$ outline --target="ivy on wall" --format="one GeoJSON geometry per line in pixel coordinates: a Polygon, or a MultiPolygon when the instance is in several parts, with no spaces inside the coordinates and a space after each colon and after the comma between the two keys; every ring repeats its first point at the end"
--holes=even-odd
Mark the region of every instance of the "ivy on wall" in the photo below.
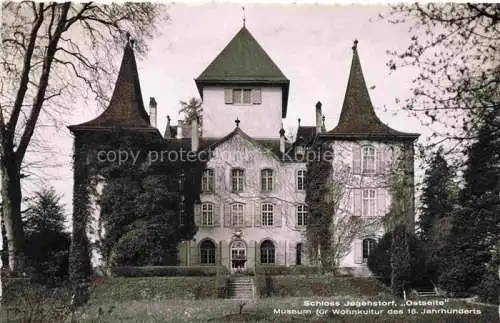
{"type": "Polygon", "coordinates": [[[310,261],[314,264],[319,264],[323,267],[329,267],[331,264],[331,257],[327,256],[331,253],[331,240],[332,234],[331,232],[332,218],[335,208],[335,201],[328,198],[331,192],[329,185],[332,174],[332,162],[322,156],[328,152],[332,152],[324,144],[321,150],[315,150],[316,153],[320,152],[319,157],[307,162],[306,167],[306,196],[305,200],[309,211],[309,218],[306,230],[307,247],[310,261]]]}
{"type": "Polygon", "coordinates": [[[114,248],[125,254],[124,250],[134,249],[134,244],[148,242],[162,247],[150,252],[148,259],[138,257],[122,257],[120,261],[130,264],[135,261],[141,264],[173,263],[177,252],[175,247],[179,241],[191,239],[196,232],[193,211],[195,202],[199,200],[201,176],[207,162],[196,159],[187,161],[186,158],[166,159],[155,158],[162,152],[171,149],[158,134],[135,132],[116,129],[108,132],[79,132],[75,134],[74,159],[74,191],[73,236],[70,254],[70,279],[75,282],[88,280],[92,272],[90,257],[91,248],[88,235],[93,219],[92,198],[96,196],[101,208],[101,227],[105,230],[104,238],[97,246],[108,261],[114,248]],[[180,223],[180,196],[184,196],[184,224],[180,223]],[[99,182],[103,184],[103,194],[99,200],[96,188],[99,182]]]}

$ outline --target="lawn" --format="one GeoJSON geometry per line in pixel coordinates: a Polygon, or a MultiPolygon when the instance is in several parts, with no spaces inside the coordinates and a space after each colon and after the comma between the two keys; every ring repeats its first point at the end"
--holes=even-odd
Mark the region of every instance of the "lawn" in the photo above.
{"type": "MultiPolygon", "coordinates": [[[[423,306],[401,306],[397,303],[393,305],[368,306],[364,305],[345,307],[346,302],[377,301],[391,302],[392,298],[385,287],[373,279],[323,276],[307,277],[307,281],[296,276],[290,277],[274,277],[272,290],[277,290],[280,294],[290,290],[293,296],[285,296],[262,297],[245,305],[241,316],[239,314],[239,301],[217,299],[214,291],[215,277],[157,277],[135,278],[109,278],[98,281],[93,289],[89,302],[74,313],[74,322],[200,322],[374,322],[437,322],[441,323],[482,322],[498,322],[498,308],[470,305],[462,301],[450,300],[443,305],[423,306]],[[420,313],[424,308],[439,310],[469,310],[470,314],[409,314],[413,311],[420,313]],[[341,312],[347,309],[352,311],[383,310],[378,315],[360,312],[356,314],[341,312]],[[306,302],[321,301],[321,305],[311,305],[306,302]],[[390,314],[389,310],[402,310],[402,313],[390,314]],[[337,310],[339,314],[333,314],[333,310],[337,310]],[[472,314],[473,310],[482,314],[472,314]],[[315,290],[305,290],[311,287],[315,290]]],[[[27,322],[59,322],[62,316],[47,316],[59,312],[69,317],[60,296],[67,299],[68,293],[55,293],[52,301],[46,296],[41,304],[36,303],[40,296],[40,292],[37,298],[24,298],[1,308],[0,322],[7,322],[6,309],[17,305],[18,313],[10,311],[9,316],[10,322],[19,322],[30,314],[41,310],[45,316],[40,320],[23,320],[27,322]]]]}
{"type": "MultiPolygon", "coordinates": [[[[253,303],[247,304],[243,309],[243,315],[238,315],[238,301],[214,299],[202,300],[137,301],[120,303],[116,302],[90,305],[77,315],[82,318],[79,322],[213,322],[331,322],[343,322],[347,323],[354,322],[392,322],[396,323],[405,322],[435,322],[443,323],[480,322],[491,323],[498,322],[498,313],[496,308],[487,308],[479,306],[472,306],[460,301],[449,301],[443,309],[460,309],[479,310],[483,313],[479,315],[470,314],[466,315],[436,314],[417,315],[403,314],[387,314],[388,307],[384,308],[384,314],[370,315],[332,315],[332,307],[325,306],[313,307],[303,307],[305,300],[336,301],[343,302],[348,299],[359,301],[360,297],[352,298],[339,297],[327,298],[314,298],[294,297],[280,298],[274,297],[260,299],[253,303]],[[316,310],[331,310],[324,313],[316,314],[316,310]],[[274,311],[278,309],[285,312],[279,314],[274,311]],[[286,313],[295,309],[296,313],[286,313]],[[300,313],[301,310],[311,311],[300,313]]],[[[423,307],[411,307],[420,311],[423,307]]],[[[381,298],[371,298],[377,301],[381,298]]],[[[357,309],[367,309],[365,306],[357,309]]]]}

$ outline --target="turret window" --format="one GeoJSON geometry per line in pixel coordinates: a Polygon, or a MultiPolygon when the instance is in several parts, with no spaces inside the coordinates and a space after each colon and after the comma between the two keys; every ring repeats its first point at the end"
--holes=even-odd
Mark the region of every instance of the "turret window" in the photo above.
{"type": "Polygon", "coordinates": [[[239,104],[246,105],[257,104],[261,104],[261,89],[256,88],[252,89],[248,88],[230,88],[225,90],[225,104],[239,104]]]}
{"type": "Polygon", "coordinates": [[[362,172],[365,173],[374,173],[375,171],[375,148],[371,146],[364,146],[362,150],[362,172]]]}

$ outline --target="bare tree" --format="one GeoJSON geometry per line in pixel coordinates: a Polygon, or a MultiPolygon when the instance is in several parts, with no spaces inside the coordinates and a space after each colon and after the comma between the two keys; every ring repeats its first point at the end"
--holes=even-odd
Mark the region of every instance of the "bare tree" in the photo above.
{"type": "MultiPolygon", "coordinates": [[[[500,114],[500,59],[498,54],[500,38],[500,5],[496,3],[446,3],[411,4],[396,4],[388,18],[390,23],[409,24],[409,44],[404,50],[390,52],[395,58],[388,63],[390,69],[394,70],[409,66],[418,67],[418,73],[413,81],[411,98],[401,102],[407,110],[416,116],[422,117],[422,122],[426,125],[433,126],[434,134],[433,146],[445,141],[450,141],[452,151],[465,140],[474,139],[481,120],[493,110],[500,114]]],[[[497,127],[496,132],[500,131],[497,127]]]]}
{"type": "Polygon", "coordinates": [[[22,194],[20,180],[20,170],[25,159],[25,155],[42,116],[58,121],[63,110],[77,98],[96,101],[101,107],[109,101],[110,86],[117,71],[117,63],[114,58],[120,56],[126,34],[134,36],[136,52],[144,54],[147,49],[145,42],[153,37],[156,23],[163,17],[162,6],[149,3],[136,3],[100,5],[91,2],[83,3],[39,3],[27,2],[3,2],[2,7],[2,55],[0,59],[2,77],[0,83],[0,170],[2,177],[2,188],[3,212],[7,235],[10,271],[17,273],[22,271],[22,262],[24,234],[21,219],[21,204],[22,194]]]}
{"type": "MultiPolygon", "coordinates": [[[[341,260],[351,252],[354,240],[366,235],[374,235],[381,224],[380,219],[376,218],[363,218],[353,213],[353,190],[359,186],[359,178],[353,174],[352,169],[349,164],[342,160],[340,155],[333,163],[328,173],[314,171],[307,174],[312,177],[307,179],[314,184],[320,178],[325,180],[316,191],[320,192],[320,203],[314,202],[314,198],[309,199],[310,207],[315,212],[321,212],[321,218],[331,217],[329,221],[315,221],[318,227],[308,227],[308,239],[312,260],[324,267],[329,266],[336,268],[340,265],[341,260]],[[324,236],[328,237],[328,241],[323,242],[319,241],[315,242],[318,231],[324,231],[324,236]],[[328,227],[321,226],[328,222],[328,227]]],[[[377,182],[377,185],[385,185],[385,179],[377,182]]],[[[348,149],[347,147],[343,147],[339,151],[348,149]]]]}

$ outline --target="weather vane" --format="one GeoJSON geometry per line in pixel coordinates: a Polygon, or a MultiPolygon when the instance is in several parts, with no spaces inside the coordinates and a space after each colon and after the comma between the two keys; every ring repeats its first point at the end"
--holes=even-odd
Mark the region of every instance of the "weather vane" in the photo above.
{"type": "Polygon", "coordinates": [[[245,8],[246,7],[242,6],[243,16],[243,26],[245,27],[246,18],[245,15],[245,8]]]}

